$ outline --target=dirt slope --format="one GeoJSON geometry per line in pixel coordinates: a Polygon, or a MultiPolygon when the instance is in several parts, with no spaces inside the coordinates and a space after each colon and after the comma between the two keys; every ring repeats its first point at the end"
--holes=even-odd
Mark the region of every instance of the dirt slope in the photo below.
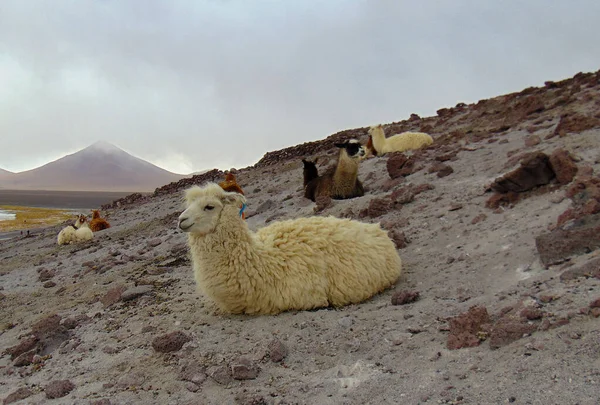
{"type": "Polygon", "coordinates": [[[335,161],[332,142],[353,136],[365,140],[366,128],[344,131],[324,140],[266,154],[259,164],[236,173],[248,199],[248,222],[254,230],[274,220],[319,215],[343,216],[382,224],[396,240],[405,270],[396,287],[366,302],[338,310],[328,309],[258,317],[220,315],[196,292],[184,234],[176,230],[176,219],[181,210],[181,190],[193,183],[223,178],[216,170],[157,189],[153,196],[131,196],[105,206],[112,228],[95,234],[94,242],[79,246],[57,247],[58,226],[33,237],[0,242],[1,331],[0,390],[6,403],[25,397],[20,403],[157,404],[598,404],[600,389],[600,255],[597,249],[600,171],[600,76],[599,72],[479,102],[438,111],[437,117],[416,117],[386,126],[388,134],[405,130],[429,131],[436,140],[431,148],[417,153],[373,158],[361,163],[360,174],[366,189],[365,197],[341,201],[321,201],[318,207],[302,197],[302,157],[321,156],[320,171],[335,161]],[[488,188],[496,179],[516,169],[530,151],[545,153],[547,165],[508,174],[510,187],[541,179],[540,169],[552,175],[549,183],[524,192],[499,194],[488,188]],[[393,306],[393,296],[402,291],[419,292],[417,301],[393,306]]]}

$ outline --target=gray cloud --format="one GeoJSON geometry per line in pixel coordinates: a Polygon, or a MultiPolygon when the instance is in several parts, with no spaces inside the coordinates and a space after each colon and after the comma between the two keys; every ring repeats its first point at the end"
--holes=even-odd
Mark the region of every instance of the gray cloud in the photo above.
{"type": "Polygon", "coordinates": [[[267,151],[319,138],[346,128],[405,119],[411,112],[430,116],[439,108],[510,92],[600,68],[600,28],[596,20],[600,12],[600,3],[595,0],[568,2],[543,0],[490,2],[472,1],[352,1],[193,1],[125,0],[65,1],[2,0],[0,8],[0,167],[16,171],[29,169],[103,139],[137,155],[180,173],[215,167],[241,167],[254,163],[267,151]]]}

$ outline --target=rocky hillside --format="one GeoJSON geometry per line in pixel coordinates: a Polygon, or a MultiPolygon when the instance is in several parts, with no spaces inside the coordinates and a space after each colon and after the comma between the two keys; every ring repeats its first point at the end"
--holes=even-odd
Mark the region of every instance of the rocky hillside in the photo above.
{"type": "Polygon", "coordinates": [[[65,247],[56,246],[57,226],[27,237],[0,242],[1,393],[5,403],[150,404],[504,404],[597,404],[600,387],[600,176],[600,71],[475,103],[438,111],[437,117],[417,117],[385,125],[387,134],[413,129],[431,133],[435,141],[431,147],[415,153],[386,155],[362,162],[359,175],[367,190],[364,197],[341,201],[321,199],[315,204],[303,198],[301,157],[319,157],[320,171],[335,162],[334,142],[352,137],[365,141],[367,128],[342,131],[323,140],[268,153],[254,166],[235,171],[248,199],[247,221],[253,230],[284,218],[330,215],[380,223],[395,241],[404,263],[402,277],[395,287],[359,305],[258,317],[221,315],[196,290],[184,235],[176,229],[183,189],[193,184],[222,179],[223,173],[215,170],[160,187],[150,196],[132,195],[102,207],[113,227],[95,234],[93,242],[65,247]]]}

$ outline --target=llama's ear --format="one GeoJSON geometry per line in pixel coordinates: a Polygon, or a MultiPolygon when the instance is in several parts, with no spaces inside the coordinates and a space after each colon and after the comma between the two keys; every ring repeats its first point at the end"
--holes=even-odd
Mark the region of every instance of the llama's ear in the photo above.
{"type": "Polygon", "coordinates": [[[246,198],[241,194],[234,192],[225,192],[223,198],[223,202],[227,203],[238,204],[245,204],[246,202],[246,198]]]}

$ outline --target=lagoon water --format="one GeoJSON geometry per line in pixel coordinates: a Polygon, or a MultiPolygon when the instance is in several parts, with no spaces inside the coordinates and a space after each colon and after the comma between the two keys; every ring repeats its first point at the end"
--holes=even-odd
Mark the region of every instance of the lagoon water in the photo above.
{"type": "Polygon", "coordinates": [[[15,214],[9,211],[1,210],[0,208],[0,221],[6,220],[10,220],[15,219],[15,214]]]}

